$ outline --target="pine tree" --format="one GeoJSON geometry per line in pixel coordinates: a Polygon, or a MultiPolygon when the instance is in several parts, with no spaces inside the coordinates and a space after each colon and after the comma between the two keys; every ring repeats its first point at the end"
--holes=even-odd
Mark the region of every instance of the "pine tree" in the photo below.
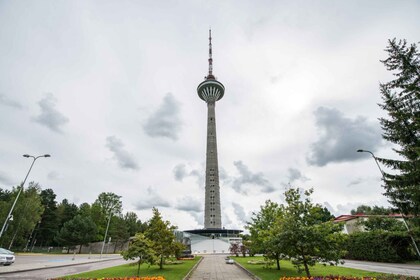
{"type": "Polygon", "coordinates": [[[389,41],[389,46],[385,49],[388,53],[388,58],[381,61],[390,72],[391,70],[396,78],[388,82],[379,84],[383,102],[379,106],[387,112],[388,118],[380,118],[380,122],[383,130],[383,138],[397,145],[394,151],[398,154],[400,159],[390,159],[378,158],[382,163],[393,170],[393,173],[384,173],[385,195],[389,197],[392,204],[406,214],[410,213],[416,215],[420,213],[420,56],[415,43],[408,46],[406,40],[398,40],[394,39],[389,41]]]}

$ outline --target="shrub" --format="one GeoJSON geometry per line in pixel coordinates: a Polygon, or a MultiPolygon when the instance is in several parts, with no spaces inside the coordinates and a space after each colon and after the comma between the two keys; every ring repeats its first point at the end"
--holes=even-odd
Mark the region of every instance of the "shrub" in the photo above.
{"type": "Polygon", "coordinates": [[[346,243],[346,247],[347,253],[345,258],[359,260],[383,262],[402,262],[413,259],[413,255],[410,250],[411,242],[410,238],[406,233],[396,232],[372,231],[367,232],[357,232],[349,235],[349,237],[346,243]]]}

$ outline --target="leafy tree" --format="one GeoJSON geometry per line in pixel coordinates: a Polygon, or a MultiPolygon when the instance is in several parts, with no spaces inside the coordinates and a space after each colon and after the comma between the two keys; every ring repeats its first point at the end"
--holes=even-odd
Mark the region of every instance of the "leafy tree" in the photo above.
{"type": "Polygon", "coordinates": [[[231,254],[236,256],[237,257],[239,256],[240,250],[240,245],[237,243],[232,243],[229,248],[229,250],[231,254]]]}
{"type": "Polygon", "coordinates": [[[380,118],[380,122],[383,130],[383,138],[397,145],[394,150],[401,159],[392,159],[378,158],[382,163],[396,172],[393,174],[386,172],[384,173],[385,195],[390,198],[390,202],[405,214],[411,214],[418,215],[420,212],[420,53],[418,52],[416,44],[407,45],[406,40],[398,40],[394,39],[388,41],[388,47],[385,49],[388,54],[388,58],[382,61],[388,71],[392,71],[395,78],[389,82],[380,84],[380,91],[383,103],[379,106],[388,113],[388,118],[380,118]]]}
{"type": "Polygon", "coordinates": [[[310,277],[310,273],[309,266],[313,266],[318,262],[331,265],[339,263],[345,252],[341,249],[344,241],[344,237],[341,233],[342,226],[331,221],[323,222],[324,215],[322,206],[311,202],[309,196],[313,193],[312,189],[304,192],[305,198],[301,197],[300,190],[292,188],[285,192],[285,199],[286,203],[283,207],[282,215],[279,216],[274,225],[272,233],[276,238],[278,248],[292,260],[298,271],[302,271],[302,265],[308,277],[310,277]]]}
{"type": "Polygon", "coordinates": [[[157,208],[153,208],[153,217],[149,220],[147,229],[144,236],[153,242],[153,247],[156,253],[159,258],[159,265],[160,269],[163,269],[164,259],[175,253],[177,245],[176,244],[174,231],[177,227],[171,225],[169,221],[163,221],[162,217],[160,213],[157,208]]]}
{"type": "Polygon", "coordinates": [[[113,238],[112,239],[115,245],[114,248],[113,252],[115,253],[117,249],[118,245],[122,245],[129,239],[130,235],[129,230],[128,232],[128,227],[124,219],[121,217],[114,216],[111,221],[112,227],[110,227],[109,232],[109,236],[113,238]]]}
{"type": "Polygon", "coordinates": [[[154,247],[154,243],[150,240],[142,233],[137,233],[132,241],[129,246],[128,250],[121,252],[122,255],[125,260],[133,260],[139,257],[138,264],[137,276],[139,276],[140,269],[140,265],[144,263],[148,263],[150,265],[156,263],[157,256],[154,247]]]}
{"type": "Polygon", "coordinates": [[[372,231],[377,230],[393,232],[406,232],[406,229],[402,221],[400,221],[394,218],[377,216],[373,216],[366,220],[360,222],[360,225],[364,226],[367,231],[372,231]]]}
{"type": "MultiPolygon", "coordinates": [[[[13,221],[9,221],[9,225],[3,240],[5,247],[8,242],[8,246],[9,250],[13,245],[24,248],[32,232],[39,221],[44,210],[44,208],[41,203],[40,192],[42,192],[38,183],[30,182],[28,188],[22,190],[22,192],[15,206],[13,213],[13,221]]],[[[13,195],[11,202],[15,200],[20,188],[17,187],[12,190],[13,195]]]]}
{"type": "Polygon", "coordinates": [[[377,206],[376,205],[372,207],[367,205],[361,205],[356,208],[357,209],[352,209],[351,212],[352,215],[360,214],[371,215],[388,215],[394,213],[394,210],[390,208],[388,208],[377,206]]]}
{"type": "Polygon", "coordinates": [[[41,191],[40,195],[42,206],[43,204],[44,209],[39,226],[35,234],[36,234],[38,241],[41,245],[45,245],[48,246],[53,245],[55,235],[59,228],[59,222],[57,210],[57,202],[55,201],[56,195],[52,189],[46,189],[41,191]]]}
{"type": "Polygon", "coordinates": [[[260,207],[260,211],[257,213],[253,213],[251,218],[251,222],[248,222],[246,227],[250,233],[249,241],[250,239],[250,248],[251,254],[260,253],[264,253],[265,257],[276,261],[277,269],[280,270],[280,266],[281,252],[276,244],[278,241],[272,233],[273,226],[275,222],[282,213],[282,208],[277,203],[267,200],[265,203],[265,205],[260,207]]]}
{"type": "Polygon", "coordinates": [[[124,219],[128,228],[128,233],[129,231],[130,236],[134,236],[136,233],[141,232],[145,232],[145,231],[147,227],[147,223],[142,223],[138,218],[137,214],[134,212],[128,212],[124,215],[124,219]]]}
{"type": "Polygon", "coordinates": [[[92,205],[91,210],[92,215],[98,227],[98,234],[97,239],[103,239],[105,235],[107,224],[108,226],[108,220],[113,216],[120,216],[122,211],[122,205],[121,196],[115,194],[111,192],[102,192],[98,197],[92,205]]]}
{"type": "Polygon", "coordinates": [[[80,245],[79,252],[80,253],[83,245],[87,244],[95,239],[97,229],[95,223],[90,216],[84,217],[80,215],[76,215],[74,218],[66,222],[59,232],[55,238],[58,243],[63,245],[70,246],[80,245]]]}
{"type": "Polygon", "coordinates": [[[63,199],[61,203],[57,206],[57,214],[59,222],[59,228],[62,228],[64,224],[68,221],[72,220],[78,213],[78,206],[73,203],[69,203],[68,199],[63,199]]]}

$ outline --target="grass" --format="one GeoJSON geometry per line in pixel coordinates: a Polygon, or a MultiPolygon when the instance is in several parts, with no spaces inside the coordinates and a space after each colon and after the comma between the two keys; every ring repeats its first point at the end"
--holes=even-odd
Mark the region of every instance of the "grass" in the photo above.
{"type": "MultiPolygon", "coordinates": [[[[300,275],[297,270],[290,261],[282,260],[280,263],[281,270],[277,270],[275,264],[271,268],[267,268],[262,264],[250,264],[247,262],[251,260],[256,261],[262,261],[265,259],[262,257],[234,257],[232,258],[255,275],[264,280],[277,280],[281,277],[286,276],[307,276],[303,271],[300,275]]],[[[312,276],[321,276],[338,275],[342,276],[365,277],[376,277],[384,273],[378,273],[367,271],[343,267],[337,266],[323,266],[322,264],[318,264],[315,266],[310,268],[310,272],[312,276]]]]}
{"type": "MultiPolygon", "coordinates": [[[[198,261],[201,257],[197,257],[192,260],[183,260],[181,264],[165,264],[161,271],[157,265],[150,266],[146,264],[142,264],[140,268],[140,277],[145,276],[162,276],[166,279],[183,279],[192,268],[198,261]]],[[[89,278],[114,277],[128,277],[137,275],[137,271],[138,265],[136,261],[132,263],[88,272],[67,276],[59,279],[89,278]]]]}

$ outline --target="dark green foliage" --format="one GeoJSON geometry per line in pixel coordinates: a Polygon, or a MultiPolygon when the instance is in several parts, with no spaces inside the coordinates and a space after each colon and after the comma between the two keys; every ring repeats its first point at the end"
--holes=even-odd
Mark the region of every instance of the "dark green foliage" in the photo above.
{"type": "Polygon", "coordinates": [[[54,242],[54,238],[59,228],[59,221],[57,213],[57,202],[55,201],[56,195],[52,189],[46,189],[42,190],[40,194],[41,202],[44,208],[44,211],[42,215],[41,220],[36,230],[35,234],[38,244],[46,246],[57,245],[54,242]]]}
{"type": "Polygon", "coordinates": [[[372,207],[367,205],[361,205],[356,208],[357,209],[352,209],[351,212],[352,215],[360,214],[371,215],[387,215],[398,212],[391,208],[388,208],[377,206],[376,205],[372,207]]]}
{"type": "Polygon", "coordinates": [[[94,240],[96,233],[97,229],[95,224],[93,220],[89,216],[85,217],[80,215],[76,215],[72,220],[66,222],[57,235],[55,239],[59,244],[69,246],[81,245],[79,249],[79,254],[81,251],[81,247],[86,244],[94,240]]]}
{"type": "Polygon", "coordinates": [[[180,247],[175,240],[175,236],[174,231],[176,227],[171,225],[169,221],[164,221],[160,213],[157,208],[153,208],[153,217],[149,220],[147,229],[144,234],[146,238],[152,241],[154,250],[159,258],[159,268],[163,269],[164,260],[171,255],[174,255],[176,250],[180,247]]]}
{"type": "Polygon", "coordinates": [[[402,221],[397,220],[397,219],[384,216],[373,216],[368,219],[364,221],[360,222],[360,223],[367,231],[380,230],[394,232],[403,232],[407,231],[402,221]]]}
{"type": "Polygon", "coordinates": [[[347,251],[346,258],[358,260],[384,262],[402,262],[413,259],[413,256],[410,250],[411,242],[410,237],[405,233],[378,231],[373,231],[369,232],[357,232],[349,235],[348,239],[346,242],[346,249],[347,251]]]}
{"type": "Polygon", "coordinates": [[[390,202],[405,214],[411,214],[418,215],[420,212],[420,55],[415,44],[408,46],[405,40],[401,41],[394,40],[389,40],[389,44],[386,49],[389,57],[382,62],[388,70],[393,72],[395,79],[379,85],[383,103],[379,106],[387,112],[388,117],[379,119],[383,130],[383,138],[397,145],[394,150],[401,159],[390,159],[380,158],[379,160],[394,171],[393,173],[385,173],[385,195],[390,198],[390,202]]]}
{"type": "Polygon", "coordinates": [[[153,248],[154,246],[153,242],[145,237],[143,233],[137,233],[132,241],[129,246],[128,250],[121,252],[122,255],[125,260],[133,260],[138,258],[138,263],[137,276],[139,276],[141,264],[146,263],[152,265],[156,263],[157,257],[156,253],[153,248]]]}

